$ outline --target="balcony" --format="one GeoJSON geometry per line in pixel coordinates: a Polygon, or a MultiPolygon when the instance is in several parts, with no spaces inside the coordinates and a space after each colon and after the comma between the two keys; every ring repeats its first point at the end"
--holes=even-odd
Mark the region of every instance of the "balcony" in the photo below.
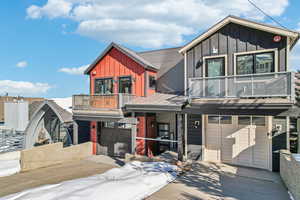
{"type": "Polygon", "coordinates": [[[111,110],[115,110],[122,109],[126,103],[132,100],[134,96],[130,94],[110,94],[106,95],[73,95],[73,110],[90,110],[99,111],[103,110],[104,111],[111,110]]]}
{"type": "Polygon", "coordinates": [[[270,98],[268,97],[287,98],[293,100],[295,96],[294,83],[294,76],[293,72],[279,72],[275,73],[255,74],[245,75],[241,75],[227,76],[208,78],[209,77],[197,78],[189,78],[189,99],[231,99],[254,98],[270,98]]]}

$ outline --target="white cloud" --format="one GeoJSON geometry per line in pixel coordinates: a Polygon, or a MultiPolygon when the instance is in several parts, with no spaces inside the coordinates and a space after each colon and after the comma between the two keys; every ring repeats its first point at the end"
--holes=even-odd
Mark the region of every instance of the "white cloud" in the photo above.
{"type": "Polygon", "coordinates": [[[4,80],[0,80],[0,94],[8,93],[10,95],[25,95],[23,96],[30,95],[36,95],[45,93],[51,88],[53,88],[47,83],[35,83],[23,81],[4,80]]]}
{"type": "Polygon", "coordinates": [[[27,61],[21,61],[17,63],[16,66],[20,68],[24,68],[28,66],[28,65],[27,61]]]}
{"type": "Polygon", "coordinates": [[[27,9],[27,16],[30,18],[35,19],[40,18],[44,16],[51,18],[64,17],[68,16],[68,15],[72,8],[72,2],[67,0],[50,0],[42,7],[38,7],[40,6],[33,5],[28,8],[27,9]]]}
{"type": "Polygon", "coordinates": [[[88,68],[89,65],[84,65],[80,67],[66,68],[64,67],[59,69],[59,70],[57,71],[62,72],[73,75],[83,75],[84,71],[88,68]]]}
{"type": "MultiPolygon", "coordinates": [[[[264,20],[264,16],[255,8],[245,0],[168,0],[126,0],[126,4],[123,0],[101,0],[48,0],[46,4],[42,6],[31,5],[27,10],[27,16],[34,19],[43,17],[54,18],[66,18],[77,22],[78,26],[76,32],[79,34],[93,38],[99,41],[116,41],[125,44],[152,47],[158,47],[166,45],[178,45],[184,43],[184,37],[193,34],[197,33],[230,14],[258,20],[264,20]]],[[[285,10],[288,5],[288,0],[251,0],[266,11],[272,16],[280,16],[285,10]]]]}

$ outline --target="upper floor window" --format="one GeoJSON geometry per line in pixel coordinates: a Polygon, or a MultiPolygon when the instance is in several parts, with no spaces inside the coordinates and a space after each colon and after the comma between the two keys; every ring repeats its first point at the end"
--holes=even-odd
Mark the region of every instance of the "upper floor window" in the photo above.
{"type": "Polygon", "coordinates": [[[132,80],[130,76],[125,76],[127,77],[119,77],[119,93],[124,93],[131,94],[132,92],[132,80]]]}
{"type": "Polygon", "coordinates": [[[155,77],[150,75],[149,78],[149,88],[154,89],[155,89],[156,85],[156,81],[155,77]]]}
{"type": "Polygon", "coordinates": [[[205,60],[206,70],[206,77],[211,77],[224,76],[225,74],[225,57],[215,57],[213,58],[206,58],[205,60]]]}
{"type": "Polygon", "coordinates": [[[250,74],[263,73],[267,73],[274,72],[274,52],[269,52],[265,53],[257,53],[241,55],[237,55],[236,58],[236,73],[237,75],[250,74]]]}
{"type": "Polygon", "coordinates": [[[113,92],[113,79],[111,78],[104,78],[102,79],[95,79],[95,94],[112,94],[113,92]]]}

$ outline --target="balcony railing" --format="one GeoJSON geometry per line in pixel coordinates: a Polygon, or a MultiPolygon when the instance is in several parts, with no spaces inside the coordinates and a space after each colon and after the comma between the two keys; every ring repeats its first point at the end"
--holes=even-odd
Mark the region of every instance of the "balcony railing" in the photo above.
{"type": "Polygon", "coordinates": [[[295,89],[294,84],[294,76],[293,72],[279,72],[275,73],[254,74],[246,75],[224,76],[210,78],[206,77],[202,78],[189,78],[189,98],[247,98],[270,97],[285,97],[294,98],[294,93],[295,89]]]}
{"type": "Polygon", "coordinates": [[[106,109],[121,109],[125,104],[131,100],[134,96],[130,94],[109,94],[107,95],[73,95],[73,109],[76,110],[89,110],[93,109],[97,110],[106,109]]]}

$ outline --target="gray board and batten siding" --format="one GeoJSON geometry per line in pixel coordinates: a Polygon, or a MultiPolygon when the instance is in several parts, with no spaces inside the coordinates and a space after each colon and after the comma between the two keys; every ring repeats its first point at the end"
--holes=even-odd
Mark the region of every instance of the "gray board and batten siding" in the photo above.
{"type": "Polygon", "coordinates": [[[275,34],[270,33],[259,30],[232,23],[230,23],[225,26],[214,33],[207,38],[196,45],[187,52],[187,78],[196,77],[202,77],[202,73],[204,64],[203,61],[203,57],[210,56],[227,55],[227,75],[234,75],[234,53],[246,52],[257,51],[255,50],[275,49],[275,47],[278,51],[278,67],[277,71],[286,71],[286,48],[287,40],[285,36],[281,36],[280,42],[274,42],[273,39],[275,34]],[[213,53],[213,49],[217,49],[219,51],[217,53],[213,53]]]}

